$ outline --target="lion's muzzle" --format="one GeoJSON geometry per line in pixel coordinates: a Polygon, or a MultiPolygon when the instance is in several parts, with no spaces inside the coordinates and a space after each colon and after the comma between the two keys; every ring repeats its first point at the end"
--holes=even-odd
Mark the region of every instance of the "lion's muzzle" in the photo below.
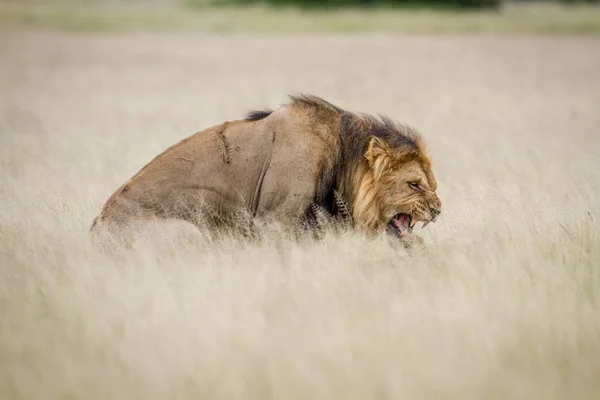
{"type": "Polygon", "coordinates": [[[432,222],[436,222],[437,217],[441,214],[441,210],[442,209],[438,208],[431,207],[430,210],[431,219],[429,220],[432,222]]]}

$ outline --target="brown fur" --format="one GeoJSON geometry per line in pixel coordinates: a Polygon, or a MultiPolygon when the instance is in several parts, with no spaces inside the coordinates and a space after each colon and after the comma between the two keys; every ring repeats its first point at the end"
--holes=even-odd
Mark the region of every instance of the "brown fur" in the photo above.
{"type": "Polygon", "coordinates": [[[423,141],[418,133],[387,118],[353,114],[317,97],[304,95],[291,97],[291,101],[275,111],[251,112],[245,120],[229,121],[195,134],[171,147],[151,161],[111,196],[92,225],[93,229],[102,224],[124,226],[140,220],[181,220],[198,225],[198,215],[208,224],[234,223],[237,213],[245,213],[251,217],[272,219],[293,225],[304,218],[316,205],[333,215],[345,212],[350,214],[357,228],[369,235],[381,233],[394,215],[401,212],[412,215],[415,220],[430,221],[439,213],[441,204],[435,192],[437,185],[423,141]],[[346,201],[347,210],[339,210],[339,197],[346,201]],[[418,181],[419,189],[412,188],[408,183],[418,181]]]}

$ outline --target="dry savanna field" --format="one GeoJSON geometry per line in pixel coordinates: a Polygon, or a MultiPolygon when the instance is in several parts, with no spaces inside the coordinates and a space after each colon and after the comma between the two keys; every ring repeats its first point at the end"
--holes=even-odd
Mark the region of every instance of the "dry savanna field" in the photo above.
{"type": "Polygon", "coordinates": [[[0,38],[0,399],[598,399],[600,390],[600,36],[493,35],[301,34],[217,34],[185,32],[80,33],[4,26],[0,38]],[[240,118],[250,109],[275,108],[297,92],[313,93],[353,111],[385,114],[419,129],[428,143],[444,209],[437,223],[420,232],[427,247],[410,253],[381,239],[371,240],[349,233],[314,241],[297,241],[269,232],[262,241],[250,242],[226,237],[193,246],[175,243],[151,244],[115,254],[98,252],[89,242],[88,228],[109,195],[156,154],[188,135],[222,121],[240,118]]]}

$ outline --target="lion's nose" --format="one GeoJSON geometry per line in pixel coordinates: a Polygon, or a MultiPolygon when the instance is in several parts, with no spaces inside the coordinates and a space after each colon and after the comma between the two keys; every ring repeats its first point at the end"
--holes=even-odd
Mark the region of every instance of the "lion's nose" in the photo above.
{"type": "Polygon", "coordinates": [[[436,222],[435,221],[437,217],[441,212],[442,211],[438,208],[431,207],[430,210],[431,218],[432,222],[436,222]]]}

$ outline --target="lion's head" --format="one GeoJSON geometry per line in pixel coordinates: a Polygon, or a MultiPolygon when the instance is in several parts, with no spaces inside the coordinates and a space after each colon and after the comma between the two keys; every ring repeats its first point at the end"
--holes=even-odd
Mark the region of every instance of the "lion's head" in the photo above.
{"type": "Polygon", "coordinates": [[[358,226],[368,233],[375,234],[387,230],[402,238],[411,232],[417,222],[422,222],[424,227],[430,222],[434,222],[441,211],[441,202],[436,193],[437,183],[431,168],[431,162],[426,152],[421,137],[409,128],[386,120],[376,129],[366,129],[371,133],[363,147],[363,160],[358,166],[353,185],[353,217],[358,226]]]}

